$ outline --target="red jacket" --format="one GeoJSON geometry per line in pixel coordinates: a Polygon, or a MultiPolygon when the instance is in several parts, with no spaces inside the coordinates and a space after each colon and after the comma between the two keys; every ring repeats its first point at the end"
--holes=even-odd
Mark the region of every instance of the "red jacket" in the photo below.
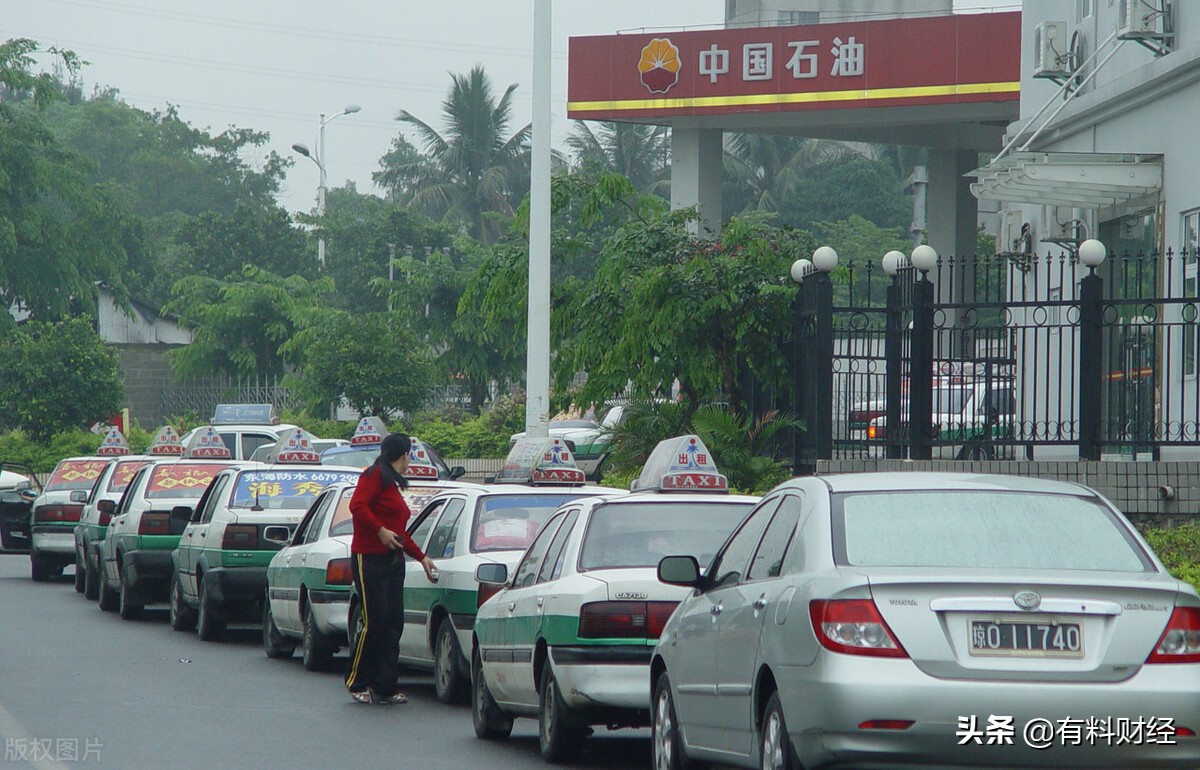
{"type": "Polygon", "coordinates": [[[401,540],[404,552],[415,559],[422,560],[426,556],[406,531],[411,513],[406,501],[395,484],[383,483],[379,466],[372,465],[361,474],[350,502],[353,525],[351,552],[355,554],[386,554],[391,550],[378,539],[378,531],[385,527],[394,532],[401,540]]]}

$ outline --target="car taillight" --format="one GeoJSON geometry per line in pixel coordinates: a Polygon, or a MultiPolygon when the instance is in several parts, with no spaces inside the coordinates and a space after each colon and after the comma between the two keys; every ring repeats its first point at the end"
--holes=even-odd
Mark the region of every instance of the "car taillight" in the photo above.
{"type": "Polygon", "coordinates": [[[353,583],[352,559],[348,558],[340,558],[329,561],[326,568],[326,585],[349,585],[353,583]]]}
{"type": "Polygon", "coordinates": [[[170,513],[166,511],[157,511],[151,510],[143,513],[139,521],[138,532],[139,535],[170,535],[170,513]]]}
{"type": "Polygon", "coordinates": [[[868,439],[876,439],[883,438],[885,434],[884,427],[877,425],[869,425],[867,432],[868,439]]]}
{"type": "Polygon", "coordinates": [[[1147,659],[1145,663],[1200,663],[1200,609],[1191,607],[1176,607],[1154,650],[1147,659]]]}
{"type": "Polygon", "coordinates": [[[579,638],[623,638],[658,639],[665,624],[677,605],[677,602],[656,602],[616,601],[612,602],[596,602],[583,605],[580,612],[579,627],[579,638]]]}
{"type": "Polygon", "coordinates": [[[505,587],[502,585],[479,583],[477,590],[477,607],[481,606],[489,599],[505,587]]]}
{"type": "Polygon", "coordinates": [[[251,525],[228,525],[225,529],[222,540],[222,549],[229,550],[253,550],[258,548],[258,527],[251,525]]]}
{"type": "Polygon", "coordinates": [[[826,649],[847,654],[883,657],[908,657],[906,652],[893,635],[871,599],[853,599],[849,600],[813,600],[810,604],[810,618],[818,640],[826,649]]]}
{"type": "Polygon", "coordinates": [[[34,520],[38,522],[56,523],[61,522],[79,522],[82,512],[83,505],[73,505],[58,504],[39,506],[34,513],[34,520]]]}

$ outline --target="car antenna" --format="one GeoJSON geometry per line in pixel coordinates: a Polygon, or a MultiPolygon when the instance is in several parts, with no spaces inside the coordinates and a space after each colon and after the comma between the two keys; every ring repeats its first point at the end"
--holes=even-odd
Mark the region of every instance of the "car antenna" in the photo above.
{"type": "Polygon", "coordinates": [[[260,490],[255,490],[255,501],[253,505],[250,510],[255,512],[265,510],[261,507],[260,500],[260,490]]]}

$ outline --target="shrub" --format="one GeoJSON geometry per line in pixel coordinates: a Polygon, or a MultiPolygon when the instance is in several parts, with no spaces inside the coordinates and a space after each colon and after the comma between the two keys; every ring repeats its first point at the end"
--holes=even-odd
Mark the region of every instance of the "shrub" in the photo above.
{"type": "Polygon", "coordinates": [[[1200,589],[1200,521],[1187,524],[1168,529],[1148,529],[1143,533],[1146,539],[1172,575],[1188,582],[1200,589]]]}

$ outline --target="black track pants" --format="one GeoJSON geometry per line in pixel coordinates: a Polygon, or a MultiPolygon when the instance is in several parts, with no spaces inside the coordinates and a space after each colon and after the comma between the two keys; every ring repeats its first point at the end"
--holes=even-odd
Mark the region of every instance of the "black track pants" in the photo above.
{"type": "Polygon", "coordinates": [[[404,612],[403,591],[405,572],[405,559],[401,551],[385,555],[353,554],[354,581],[362,604],[362,631],[351,651],[351,667],[346,679],[346,685],[352,691],[359,691],[369,688],[379,697],[387,697],[397,692],[399,642],[403,629],[404,612]]]}

